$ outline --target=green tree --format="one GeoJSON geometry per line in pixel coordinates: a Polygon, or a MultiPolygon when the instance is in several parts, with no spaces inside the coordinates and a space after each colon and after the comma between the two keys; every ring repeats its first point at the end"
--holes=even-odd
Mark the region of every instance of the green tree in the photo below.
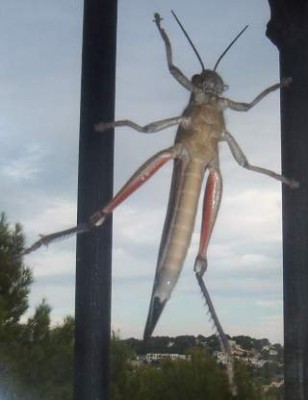
{"type": "MultiPolygon", "coordinates": [[[[125,362],[125,352],[123,348],[118,347],[121,353],[120,359],[122,360],[121,365],[118,364],[119,369],[114,377],[112,395],[111,400],[129,400],[133,398],[135,400],[197,400],[201,399],[214,400],[231,400],[233,398],[230,392],[226,373],[224,368],[217,364],[216,359],[203,350],[195,349],[190,352],[191,360],[178,360],[174,361],[168,360],[156,365],[145,365],[133,366],[132,364],[125,362]]],[[[246,369],[244,365],[236,365],[236,379],[239,391],[236,400],[259,400],[262,398],[260,389],[255,383],[246,369]]]]}
{"type": "Polygon", "coordinates": [[[61,325],[53,328],[50,325],[50,307],[44,299],[36,309],[33,317],[28,320],[27,324],[20,324],[14,335],[7,344],[6,360],[9,373],[9,377],[6,389],[7,397],[4,397],[5,400],[72,400],[73,364],[73,355],[74,321],[71,317],[67,317],[61,325]]]}
{"type": "Polygon", "coordinates": [[[18,323],[21,317],[28,308],[28,297],[32,280],[32,275],[30,269],[24,265],[21,259],[14,258],[14,256],[20,253],[24,246],[24,238],[21,227],[18,223],[11,229],[8,223],[5,214],[1,212],[0,217],[0,394],[1,398],[15,399],[10,393],[10,389],[13,379],[12,375],[13,353],[20,345],[18,341],[21,333],[21,327],[18,323]]]}
{"type": "Polygon", "coordinates": [[[235,400],[258,400],[263,399],[262,394],[262,389],[259,383],[253,378],[253,374],[251,369],[242,363],[240,362],[235,362],[235,379],[238,390],[238,394],[235,400]]]}
{"type": "MultiPolygon", "coordinates": [[[[111,372],[110,377],[111,381],[110,390],[112,400],[120,400],[124,399],[123,394],[128,392],[130,385],[131,377],[134,373],[134,369],[132,361],[136,356],[134,350],[125,341],[121,341],[118,336],[113,333],[112,335],[110,353],[110,370],[111,372]]],[[[134,396],[130,398],[134,400],[134,396]]]]}
{"type": "Polygon", "coordinates": [[[74,343],[74,333],[75,327],[74,318],[68,315],[64,320],[62,324],[51,329],[50,334],[50,352],[48,361],[50,378],[49,377],[48,385],[52,390],[50,390],[50,400],[71,400],[73,397],[73,365],[74,343]]]}
{"type": "Polygon", "coordinates": [[[269,389],[266,393],[265,397],[263,398],[266,400],[283,400],[284,398],[284,387],[283,385],[278,388],[273,387],[269,389]]]}
{"type": "Polygon", "coordinates": [[[22,258],[15,257],[24,249],[24,238],[21,227],[18,223],[11,229],[3,212],[0,216],[0,396],[1,400],[72,400],[74,320],[70,317],[66,318],[62,324],[56,327],[50,327],[50,316],[51,308],[44,299],[37,307],[33,316],[25,324],[20,323],[20,318],[28,308],[28,299],[32,277],[30,269],[23,264],[22,258]]]}
{"type": "Polygon", "coordinates": [[[21,226],[18,224],[11,230],[4,213],[1,213],[0,220],[0,329],[5,325],[9,325],[16,324],[27,309],[28,307],[28,297],[32,280],[32,275],[30,269],[24,266],[22,259],[14,259],[14,257],[21,252],[24,247],[24,238],[21,226]]]}

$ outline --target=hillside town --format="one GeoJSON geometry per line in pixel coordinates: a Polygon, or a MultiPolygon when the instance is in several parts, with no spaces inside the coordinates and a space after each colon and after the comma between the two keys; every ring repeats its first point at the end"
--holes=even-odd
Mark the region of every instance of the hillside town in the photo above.
{"type": "MultiPolygon", "coordinates": [[[[242,336],[229,337],[229,339],[235,359],[244,364],[248,367],[252,375],[262,386],[265,393],[271,390],[283,391],[283,348],[279,343],[271,344],[268,339],[255,339],[248,336],[240,335],[242,336]]],[[[133,365],[150,364],[158,364],[165,360],[190,360],[189,351],[194,348],[200,348],[204,349],[210,354],[215,357],[218,363],[224,364],[224,355],[221,351],[218,339],[215,335],[207,337],[200,335],[196,336],[188,336],[168,337],[153,337],[146,346],[141,340],[131,338],[124,341],[134,349],[136,356],[133,365]]]]}

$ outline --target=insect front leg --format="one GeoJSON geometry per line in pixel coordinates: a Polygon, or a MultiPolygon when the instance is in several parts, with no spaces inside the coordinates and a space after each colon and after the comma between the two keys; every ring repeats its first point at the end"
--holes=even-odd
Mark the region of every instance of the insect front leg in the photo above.
{"type": "Polygon", "coordinates": [[[249,163],[245,155],[238,144],[233,136],[229,132],[225,131],[223,134],[223,138],[228,144],[230,148],[231,152],[233,156],[240,166],[249,170],[266,175],[275,179],[290,187],[291,189],[295,189],[299,187],[299,183],[295,180],[287,178],[282,175],[265,168],[252,165],[249,163]]]}
{"type": "Polygon", "coordinates": [[[236,102],[229,99],[223,99],[221,100],[226,102],[226,107],[236,111],[247,111],[249,110],[263,99],[269,94],[274,91],[275,91],[280,88],[284,88],[289,87],[292,82],[292,78],[286,78],[281,80],[281,82],[271,86],[267,88],[258,95],[252,102],[248,103],[236,102]]]}
{"type": "Polygon", "coordinates": [[[190,91],[194,91],[194,86],[188,78],[182,73],[180,69],[173,64],[172,55],[172,50],[170,41],[165,31],[161,26],[161,23],[162,19],[158,13],[154,13],[154,21],[160,33],[165,44],[166,52],[168,67],[169,71],[176,80],[183,86],[190,91]]]}
{"type": "Polygon", "coordinates": [[[106,122],[108,123],[101,122],[95,125],[95,130],[98,132],[104,132],[110,129],[118,127],[129,127],[142,133],[154,133],[159,131],[181,123],[186,117],[180,116],[165,119],[153,122],[144,126],[141,126],[134,122],[130,120],[121,120],[113,122],[106,122]]]}

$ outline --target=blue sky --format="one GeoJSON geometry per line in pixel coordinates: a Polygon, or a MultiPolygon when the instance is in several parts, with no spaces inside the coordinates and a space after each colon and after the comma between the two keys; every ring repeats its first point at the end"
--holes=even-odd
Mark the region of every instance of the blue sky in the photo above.
{"type": "MultiPolygon", "coordinates": [[[[0,172],[1,188],[0,209],[6,212],[10,221],[23,223],[28,245],[34,241],[39,233],[48,233],[75,225],[76,208],[82,25],[83,2],[76,0],[58,0],[54,2],[3,0],[1,8],[0,43],[1,62],[0,67],[0,172]]],[[[175,64],[189,76],[201,70],[198,62],[170,13],[170,8],[175,10],[192,37],[206,65],[211,68],[224,48],[243,26],[249,23],[249,29],[219,66],[219,72],[230,88],[226,96],[239,101],[250,101],[262,90],[278,80],[278,52],[264,35],[269,16],[268,1],[253,0],[213,1],[119,0],[117,74],[116,119],[129,118],[142,124],[180,114],[188,100],[188,93],[168,74],[163,43],[153,22],[153,13],[157,11],[164,17],[163,24],[173,44],[175,64]]],[[[209,251],[209,263],[206,281],[224,330],[231,335],[246,334],[282,342],[281,185],[274,180],[242,169],[235,162],[226,146],[221,145],[221,168],[224,180],[223,200],[209,251]]],[[[169,189],[171,165],[162,170],[114,213],[113,292],[112,324],[122,337],[141,337],[146,319],[169,189]]],[[[35,280],[30,297],[30,314],[44,296],[52,307],[52,317],[55,324],[68,314],[74,314],[75,240],[71,239],[53,245],[26,258],[26,263],[33,268],[35,280]]],[[[225,112],[228,130],[235,136],[251,162],[279,171],[280,165],[279,93],[274,93],[248,113],[225,112]]],[[[179,282],[154,333],[160,335],[201,334],[209,336],[212,332],[192,269],[197,249],[201,216],[199,212],[191,247],[179,282]]],[[[138,166],[154,153],[172,143],[176,129],[171,129],[149,136],[123,128],[116,131],[115,168],[115,190],[119,188],[138,166]]]]}

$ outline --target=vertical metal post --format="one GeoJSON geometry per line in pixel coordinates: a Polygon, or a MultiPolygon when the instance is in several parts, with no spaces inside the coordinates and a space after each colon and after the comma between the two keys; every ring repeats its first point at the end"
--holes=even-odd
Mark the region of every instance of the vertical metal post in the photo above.
{"type": "MultiPolygon", "coordinates": [[[[117,0],[84,0],[81,96],[80,137],[79,152],[78,218],[78,222],[88,221],[89,216],[110,199],[113,191],[113,134],[109,132],[105,134],[100,134],[94,131],[94,125],[100,121],[114,121],[116,34],[117,8],[117,0]]],[[[77,238],[76,295],[75,311],[76,321],[75,337],[74,386],[74,400],[107,400],[109,396],[109,358],[111,303],[111,268],[112,222],[110,216],[101,228],[92,233],[81,235],[77,238]]]]}
{"type": "Polygon", "coordinates": [[[293,82],[290,88],[281,91],[282,155],[282,168],[285,175],[297,179],[300,183],[300,189],[292,191],[283,187],[283,232],[284,306],[284,335],[285,357],[285,400],[303,400],[308,399],[308,23],[308,2],[304,0],[269,0],[271,11],[271,19],[268,25],[267,35],[278,47],[280,54],[280,65],[281,77],[292,77],[293,82]]]}

